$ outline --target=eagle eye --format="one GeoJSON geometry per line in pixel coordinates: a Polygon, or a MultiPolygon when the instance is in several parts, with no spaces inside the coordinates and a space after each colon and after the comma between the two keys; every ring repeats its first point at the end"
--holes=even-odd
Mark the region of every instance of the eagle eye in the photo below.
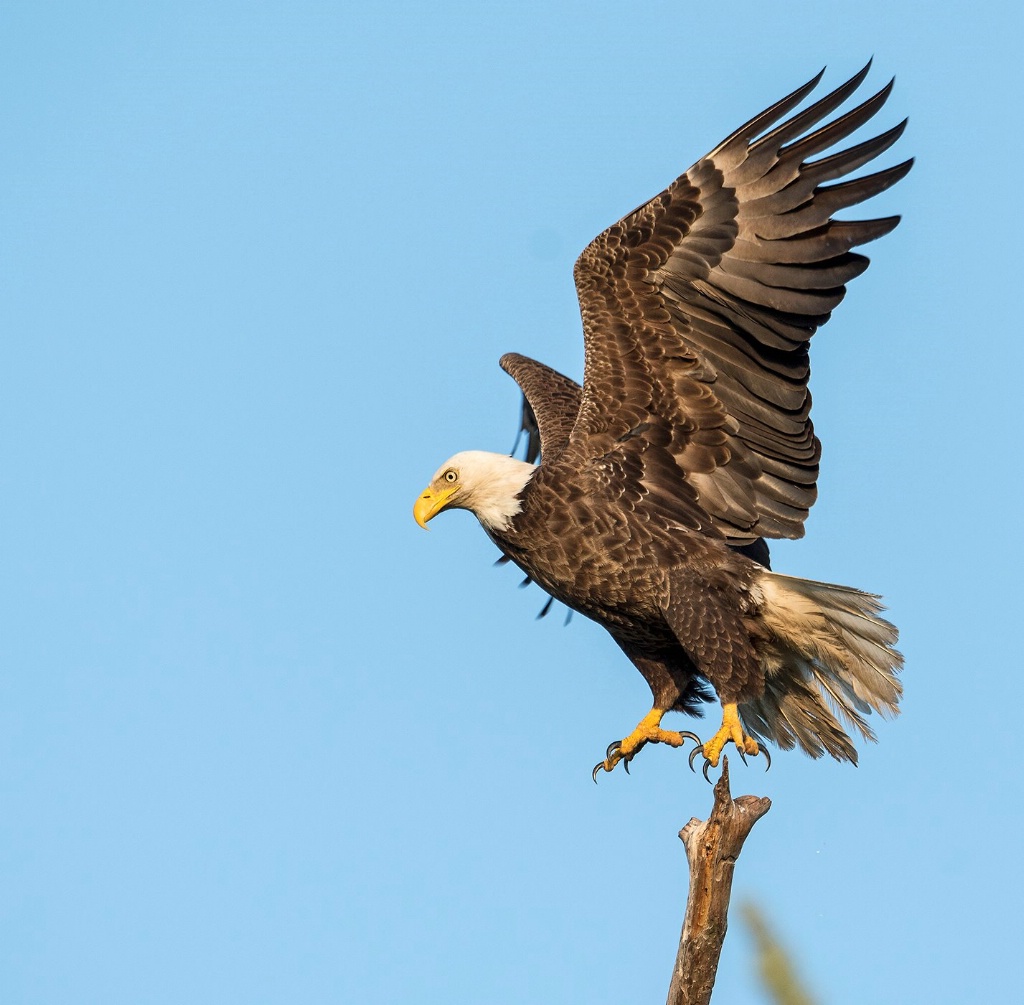
{"type": "Polygon", "coordinates": [[[458,473],[453,469],[449,469],[442,476],[445,481],[451,484],[455,483],[458,479],[458,473]]]}

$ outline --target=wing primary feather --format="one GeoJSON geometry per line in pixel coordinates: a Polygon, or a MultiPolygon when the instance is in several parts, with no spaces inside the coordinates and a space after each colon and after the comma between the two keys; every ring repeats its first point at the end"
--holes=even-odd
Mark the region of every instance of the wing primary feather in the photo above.
{"type": "Polygon", "coordinates": [[[711,152],[709,158],[718,162],[735,148],[740,148],[737,152],[742,154],[745,158],[750,140],[777,121],[800,103],[819,83],[825,71],[825,66],[812,79],[749,120],[732,133],[711,152]]]}
{"type": "Polygon", "coordinates": [[[878,136],[819,160],[805,162],[801,164],[785,163],[763,175],[758,183],[745,186],[743,191],[745,201],[741,211],[743,218],[751,220],[783,214],[807,204],[815,194],[820,184],[846,175],[872,160],[893,144],[907,125],[905,120],[894,128],[878,136]]]}
{"type": "Polygon", "coordinates": [[[816,182],[831,180],[842,176],[862,166],[882,153],[890,147],[898,140],[905,130],[909,120],[905,119],[891,129],[878,136],[820,160],[805,163],[803,172],[813,177],[816,182]]]}
{"type": "Polygon", "coordinates": [[[813,202],[802,207],[774,217],[762,217],[755,221],[754,231],[761,240],[773,240],[797,236],[826,225],[832,213],[856,204],[889,188],[908,173],[913,164],[913,158],[891,168],[850,181],[816,189],[813,202]]]}
{"type": "Polygon", "coordinates": [[[884,104],[890,95],[895,82],[893,78],[887,85],[862,103],[843,115],[806,136],[779,150],[780,157],[803,160],[845,138],[873,117],[884,104]]]}
{"type": "Polygon", "coordinates": [[[754,156],[767,146],[777,152],[790,138],[798,136],[837,108],[856,90],[866,77],[872,64],[870,59],[867,64],[851,78],[804,110],[781,124],[751,145],[750,152],[754,156]]]}
{"type": "Polygon", "coordinates": [[[767,286],[794,289],[814,289],[827,290],[840,286],[864,272],[870,263],[866,257],[852,252],[848,252],[824,262],[807,265],[794,265],[745,262],[741,259],[722,263],[721,267],[724,273],[754,280],[767,286]]]}
{"type": "Polygon", "coordinates": [[[786,264],[809,265],[839,256],[853,247],[875,240],[891,232],[900,222],[900,216],[895,216],[862,221],[832,221],[828,226],[820,227],[792,237],[763,242],[738,239],[731,252],[731,256],[743,261],[776,264],[786,264]]]}
{"type": "Polygon", "coordinates": [[[906,176],[912,167],[914,162],[912,158],[890,168],[859,178],[833,185],[820,187],[816,191],[817,197],[821,198],[825,206],[832,212],[849,207],[881,193],[906,176]]]}

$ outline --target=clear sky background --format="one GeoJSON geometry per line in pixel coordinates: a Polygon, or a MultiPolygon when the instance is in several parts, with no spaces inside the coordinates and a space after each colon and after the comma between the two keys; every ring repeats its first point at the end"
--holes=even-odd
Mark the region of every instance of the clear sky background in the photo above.
{"type": "MultiPolygon", "coordinates": [[[[916,155],[915,171],[869,210],[905,215],[896,232],[869,248],[874,263],[814,342],[815,421],[825,447],[819,499],[803,541],[775,549],[776,569],[884,593],[907,655],[905,711],[853,767],[777,752],[771,772],[735,765],[733,789],[772,797],[738,864],[734,896],[761,905],[824,1003],[1015,1001],[1021,969],[1020,324],[1021,9],[1019,4],[633,3],[52,3],[10,1],[0,10],[0,250],[2,557],[0,720],[0,1002],[19,1003],[604,1003],[664,1000],[682,916],[687,873],[678,828],[710,810],[711,790],[676,751],[654,747],[595,787],[590,767],[650,707],[646,685],[604,633],[581,618],[534,620],[545,598],[506,567],[469,514],[444,515],[422,533],[410,505],[438,464],[459,448],[510,449],[518,420],[518,391],[496,360],[513,349],[580,376],[583,345],[570,269],[597,232],[658,191],[736,126],[828,65],[826,85],[838,85],[874,54],[870,90],[898,77],[879,129],[910,115],[909,131],[882,164],[916,155]]],[[[724,950],[717,999],[758,1002],[747,935],[737,917],[724,950]]]]}

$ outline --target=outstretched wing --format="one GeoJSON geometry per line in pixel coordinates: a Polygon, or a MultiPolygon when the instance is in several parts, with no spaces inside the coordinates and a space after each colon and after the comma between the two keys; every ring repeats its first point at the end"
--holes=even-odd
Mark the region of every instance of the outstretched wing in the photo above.
{"type": "Polygon", "coordinates": [[[499,361],[502,368],[515,379],[523,393],[523,408],[520,433],[526,432],[528,437],[526,460],[533,463],[542,453],[549,460],[564,448],[576,421],[582,396],[582,389],[576,382],[542,363],[516,353],[506,353],[499,361]]]}
{"type": "Polygon", "coordinates": [[[814,89],[822,74],[752,119],[662,192],[596,238],[576,261],[575,276],[585,333],[584,397],[562,460],[578,471],[590,470],[596,490],[613,491],[668,518],[744,544],[761,537],[799,537],[815,496],[820,448],[810,420],[808,347],[810,338],[844,297],[846,283],[864,271],[869,261],[850,249],[892,231],[899,217],[839,222],[832,214],[883,191],[905,175],[913,161],[849,181],[829,185],[886,151],[902,133],[906,121],[872,139],[813,160],[870,119],[886,101],[892,84],[847,113],[815,129],[862,83],[870,64],[848,82],[772,129],[814,89]]]}

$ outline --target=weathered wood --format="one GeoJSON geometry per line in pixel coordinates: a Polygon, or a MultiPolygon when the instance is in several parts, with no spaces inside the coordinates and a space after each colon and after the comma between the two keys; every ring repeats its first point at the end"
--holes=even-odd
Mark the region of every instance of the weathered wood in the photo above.
{"type": "Polygon", "coordinates": [[[676,962],[668,994],[667,1005],[706,1005],[710,1002],[722,947],[727,928],[727,915],[735,862],[752,827],[771,807],[769,798],[746,795],[732,799],[729,787],[728,760],[724,757],[721,777],[714,787],[714,806],[706,822],[693,817],[679,833],[687,854],[690,876],[687,905],[676,962]]]}

